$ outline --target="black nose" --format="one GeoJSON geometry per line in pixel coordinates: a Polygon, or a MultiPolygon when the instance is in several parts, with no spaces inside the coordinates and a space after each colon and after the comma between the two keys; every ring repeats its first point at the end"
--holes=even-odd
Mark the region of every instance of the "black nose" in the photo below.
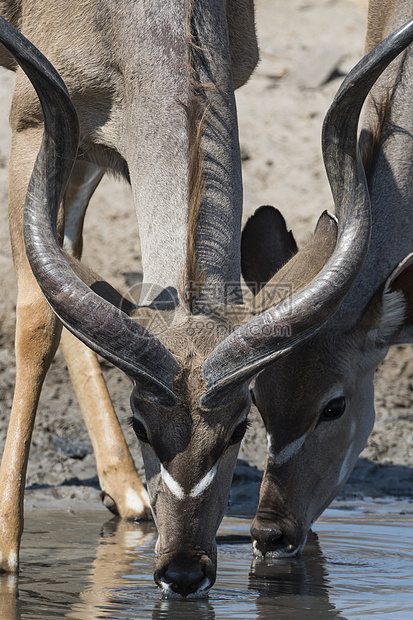
{"type": "Polygon", "coordinates": [[[184,597],[189,595],[198,591],[206,576],[199,563],[194,559],[190,561],[187,560],[184,562],[173,559],[167,568],[164,574],[163,581],[170,585],[171,589],[176,593],[184,597]]]}
{"type": "Polygon", "coordinates": [[[251,530],[251,536],[254,543],[255,541],[254,547],[264,555],[269,552],[274,551],[285,551],[290,546],[287,541],[284,535],[280,530],[271,528],[253,528],[251,530]]]}

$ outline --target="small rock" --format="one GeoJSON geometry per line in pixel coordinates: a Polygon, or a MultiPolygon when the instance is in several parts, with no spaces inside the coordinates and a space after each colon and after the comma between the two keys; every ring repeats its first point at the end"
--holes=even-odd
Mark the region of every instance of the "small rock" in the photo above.
{"type": "Polygon", "coordinates": [[[297,84],[301,88],[317,88],[327,83],[335,73],[339,73],[338,69],[343,55],[338,51],[331,48],[316,48],[306,52],[302,57],[294,73],[297,84]]]}
{"type": "Polygon", "coordinates": [[[245,162],[251,159],[251,157],[248,151],[245,147],[241,145],[240,149],[241,153],[241,161],[245,162]]]}
{"type": "Polygon", "coordinates": [[[256,466],[252,466],[248,464],[248,462],[242,459],[238,459],[234,473],[233,480],[233,484],[236,484],[248,482],[256,482],[261,483],[263,473],[256,466]]]}
{"type": "Polygon", "coordinates": [[[132,272],[123,272],[122,275],[124,276],[126,284],[131,287],[134,286],[141,284],[143,279],[143,274],[140,272],[136,272],[130,271],[132,272]]]}
{"type": "Polygon", "coordinates": [[[80,460],[84,459],[86,455],[93,453],[93,449],[91,443],[87,442],[83,442],[76,439],[65,438],[54,436],[51,440],[53,445],[57,448],[62,455],[66,457],[80,460]]]}

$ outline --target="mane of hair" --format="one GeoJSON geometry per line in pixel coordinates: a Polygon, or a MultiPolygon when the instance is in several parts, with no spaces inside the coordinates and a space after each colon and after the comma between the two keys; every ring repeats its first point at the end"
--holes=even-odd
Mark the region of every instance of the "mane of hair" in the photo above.
{"type": "Polygon", "coordinates": [[[203,53],[196,40],[193,29],[193,8],[195,0],[187,0],[186,34],[188,53],[188,77],[190,88],[189,102],[184,106],[186,111],[188,132],[188,217],[186,271],[184,279],[184,292],[183,299],[188,309],[192,310],[206,277],[199,267],[196,254],[196,242],[200,211],[204,193],[203,158],[201,143],[208,107],[208,100],[205,92],[210,86],[199,82],[195,66],[196,56],[203,53]]]}

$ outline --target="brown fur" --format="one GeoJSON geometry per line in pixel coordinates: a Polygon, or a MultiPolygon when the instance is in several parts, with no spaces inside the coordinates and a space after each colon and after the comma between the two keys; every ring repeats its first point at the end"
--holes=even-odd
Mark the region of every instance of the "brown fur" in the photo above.
{"type": "MultiPolygon", "coordinates": [[[[5,0],[0,0],[0,14],[8,21],[14,25],[18,29],[20,29],[22,14],[21,0],[12,2],[5,0]]],[[[10,70],[16,70],[17,66],[13,56],[0,44],[0,65],[10,70]]]]}
{"type": "Polygon", "coordinates": [[[390,33],[413,16],[413,10],[410,0],[370,0],[368,10],[368,25],[365,46],[365,53],[369,52],[377,45],[390,33]]]}
{"type": "Polygon", "coordinates": [[[373,101],[377,114],[377,118],[374,124],[371,124],[370,130],[363,130],[361,138],[361,154],[367,180],[369,184],[373,173],[379,152],[385,136],[385,132],[389,117],[390,107],[390,94],[388,90],[385,98],[382,102],[373,101]]]}
{"type": "MultiPolygon", "coordinates": [[[[206,358],[222,339],[224,335],[229,335],[232,329],[232,325],[225,316],[207,316],[199,315],[189,316],[184,308],[179,308],[172,311],[162,311],[149,307],[140,307],[130,311],[130,316],[157,336],[178,361],[180,370],[174,381],[174,392],[178,397],[181,404],[197,409],[199,400],[205,389],[205,382],[201,376],[201,366],[206,358]],[[169,321],[173,322],[173,329],[166,329],[169,321]]],[[[110,295],[110,291],[105,291],[103,296],[110,295]]],[[[87,276],[89,280],[94,274],[87,276]]]]}
{"type": "Polygon", "coordinates": [[[368,28],[365,46],[365,53],[367,53],[384,39],[387,25],[391,14],[393,0],[370,0],[368,10],[368,28]]]}
{"type": "MultiPolygon", "coordinates": [[[[396,2],[392,0],[370,0],[368,8],[368,25],[365,46],[365,53],[369,52],[383,40],[387,35],[413,16],[413,10],[410,0],[403,0],[396,2]]],[[[370,181],[377,160],[377,156],[385,137],[387,123],[389,118],[391,99],[393,94],[388,90],[381,101],[372,100],[377,113],[377,118],[368,130],[363,131],[361,140],[362,158],[368,182],[370,181]]]]}

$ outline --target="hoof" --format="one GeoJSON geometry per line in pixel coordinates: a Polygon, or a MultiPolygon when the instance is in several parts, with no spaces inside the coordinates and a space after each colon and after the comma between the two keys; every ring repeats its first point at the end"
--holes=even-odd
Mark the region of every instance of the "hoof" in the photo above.
{"type": "Polygon", "coordinates": [[[152,512],[149,506],[142,505],[141,511],[139,508],[135,507],[137,514],[133,514],[133,511],[129,508],[128,512],[124,514],[119,510],[117,504],[109,494],[102,490],[101,495],[101,499],[105,507],[111,512],[115,515],[125,519],[128,521],[133,521],[137,522],[144,521],[153,521],[153,517],[152,512]]]}
{"type": "Polygon", "coordinates": [[[117,508],[117,506],[115,502],[106,492],[102,491],[101,494],[101,498],[102,502],[106,508],[114,514],[118,516],[119,516],[119,512],[117,508]]]}
{"type": "Polygon", "coordinates": [[[144,511],[142,512],[141,516],[128,519],[129,520],[137,522],[143,521],[147,522],[151,522],[154,520],[153,517],[150,507],[145,507],[144,511]]]}

